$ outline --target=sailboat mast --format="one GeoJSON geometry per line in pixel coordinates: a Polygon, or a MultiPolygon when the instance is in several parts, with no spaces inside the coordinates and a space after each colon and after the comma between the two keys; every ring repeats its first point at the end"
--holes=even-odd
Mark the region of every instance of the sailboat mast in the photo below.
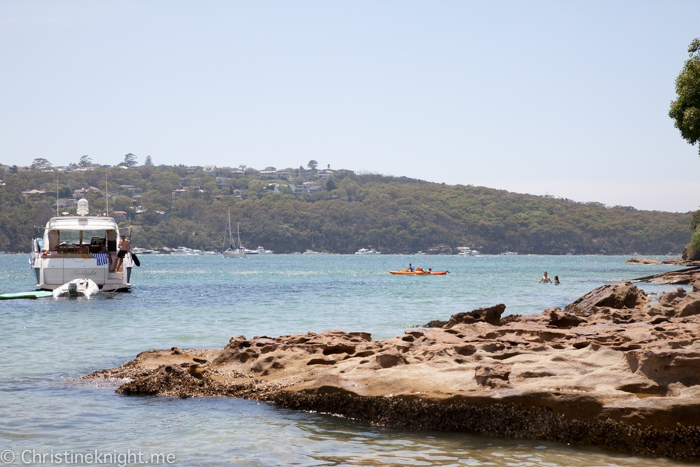
{"type": "Polygon", "coordinates": [[[230,210],[229,208],[228,215],[228,223],[229,237],[229,241],[230,249],[233,249],[232,236],[232,232],[230,218],[230,210]]]}

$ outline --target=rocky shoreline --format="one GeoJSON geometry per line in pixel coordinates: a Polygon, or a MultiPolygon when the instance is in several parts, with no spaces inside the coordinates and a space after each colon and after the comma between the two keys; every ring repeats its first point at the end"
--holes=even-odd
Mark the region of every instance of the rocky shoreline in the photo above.
{"type": "Polygon", "coordinates": [[[95,372],[83,378],[124,378],[117,392],[125,395],[191,397],[239,397],[271,402],[286,407],[340,415],[384,426],[457,431],[595,445],[630,453],[700,460],[700,280],[690,292],[680,289],[663,294],[656,303],[630,282],[600,287],[562,309],[552,307],[537,315],[501,317],[507,307],[501,304],[454,315],[447,321],[434,321],[391,339],[376,341],[367,333],[336,330],[276,337],[233,337],[223,350],[158,350],[142,352],[135,359],[118,368],[95,372]]]}

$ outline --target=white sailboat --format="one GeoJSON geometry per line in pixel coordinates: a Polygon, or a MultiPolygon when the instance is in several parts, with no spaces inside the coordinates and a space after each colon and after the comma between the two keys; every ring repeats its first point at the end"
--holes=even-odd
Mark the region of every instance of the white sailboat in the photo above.
{"type": "Polygon", "coordinates": [[[239,223],[237,228],[238,240],[238,247],[234,246],[232,238],[232,233],[230,217],[230,211],[229,209],[228,218],[229,244],[229,247],[221,254],[226,258],[242,258],[245,253],[245,249],[241,247],[240,240],[239,223]]]}

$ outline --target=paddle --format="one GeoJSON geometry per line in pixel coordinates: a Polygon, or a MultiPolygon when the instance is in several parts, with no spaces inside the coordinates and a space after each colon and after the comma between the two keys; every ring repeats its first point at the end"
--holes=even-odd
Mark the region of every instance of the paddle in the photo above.
{"type": "MultiPolygon", "coordinates": [[[[137,267],[140,267],[140,262],[137,256],[137,255],[130,251],[130,254],[134,263],[137,267]]],[[[129,239],[129,243],[131,243],[132,239],[132,229],[130,226],[129,239]]]]}

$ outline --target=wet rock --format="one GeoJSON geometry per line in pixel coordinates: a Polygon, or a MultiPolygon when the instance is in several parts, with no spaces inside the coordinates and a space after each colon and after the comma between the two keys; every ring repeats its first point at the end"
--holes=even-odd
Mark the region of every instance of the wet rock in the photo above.
{"type": "Polygon", "coordinates": [[[674,257],[670,258],[667,258],[662,261],[662,264],[677,265],[684,265],[687,263],[686,262],[683,258],[679,257],[674,257]]]}
{"type": "Polygon", "coordinates": [[[656,265],[661,264],[663,263],[659,261],[651,258],[639,257],[634,257],[629,259],[624,263],[629,264],[649,264],[656,265]]]}
{"type": "Polygon", "coordinates": [[[568,328],[575,327],[582,323],[586,323],[586,320],[573,314],[563,312],[559,307],[546,309],[542,314],[548,316],[549,321],[549,325],[559,328],[568,328]]]}
{"type": "Polygon", "coordinates": [[[579,315],[588,315],[594,307],[604,307],[616,309],[631,308],[639,308],[649,301],[645,293],[630,282],[624,282],[622,283],[602,286],[583,296],[565,307],[564,312],[579,315]]]}
{"type": "Polygon", "coordinates": [[[496,326],[500,326],[500,316],[506,310],[506,305],[502,304],[498,304],[494,306],[485,308],[478,308],[469,312],[459,313],[451,316],[450,319],[444,327],[445,329],[449,329],[458,324],[473,324],[479,322],[485,322],[496,326]]]}

